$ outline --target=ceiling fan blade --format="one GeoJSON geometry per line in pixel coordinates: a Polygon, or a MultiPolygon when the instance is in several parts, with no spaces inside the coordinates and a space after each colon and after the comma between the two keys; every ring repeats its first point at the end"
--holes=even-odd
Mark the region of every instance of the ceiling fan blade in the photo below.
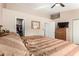
{"type": "Polygon", "coordinates": [[[65,7],[65,5],[61,3],[59,4],[63,7],[65,7]]]}
{"type": "Polygon", "coordinates": [[[57,4],[55,4],[50,8],[52,8],[57,4]]]}

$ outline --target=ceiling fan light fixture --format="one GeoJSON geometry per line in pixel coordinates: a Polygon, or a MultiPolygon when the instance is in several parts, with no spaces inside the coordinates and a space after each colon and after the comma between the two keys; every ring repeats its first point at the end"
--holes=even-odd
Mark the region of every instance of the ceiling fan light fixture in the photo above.
{"type": "Polygon", "coordinates": [[[56,4],[56,6],[60,6],[60,4],[56,4]]]}
{"type": "Polygon", "coordinates": [[[59,4],[63,7],[65,7],[65,5],[61,3],[59,4]]]}
{"type": "Polygon", "coordinates": [[[64,7],[66,6],[62,3],[56,3],[50,8],[55,8],[53,7],[58,6],[61,5],[59,6],[64,7]]]}

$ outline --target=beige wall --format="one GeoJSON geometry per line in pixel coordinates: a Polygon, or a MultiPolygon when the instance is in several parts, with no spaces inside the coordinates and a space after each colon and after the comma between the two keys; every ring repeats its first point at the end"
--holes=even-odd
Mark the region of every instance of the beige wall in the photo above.
{"type": "Polygon", "coordinates": [[[3,4],[0,3],[0,25],[2,22],[1,23],[2,18],[2,10],[3,4]]]}
{"type": "Polygon", "coordinates": [[[2,12],[3,10],[2,11],[3,7],[5,7],[5,4],[4,3],[0,3],[0,24],[2,24],[2,12]]]}
{"type": "Polygon", "coordinates": [[[32,15],[25,13],[20,12],[7,9],[3,9],[3,18],[2,23],[4,27],[5,28],[9,29],[11,31],[16,32],[16,18],[19,18],[24,19],[25,23],[25,34],[28,35],[44,35],[44,23],[46,23],[53,22],[49,19],[37,16],[32,15]],[[39,30],[35,30],[31,29],[31,21],[40,21],[40,25],[41,27],[39,30]]]}
{"type": "Polygon", "coordinates": [[[59,19],[70,20],[79,18],[79,9],[75,9],[73,10],[72,10],[61,12],[61,18],[59,19]]]}

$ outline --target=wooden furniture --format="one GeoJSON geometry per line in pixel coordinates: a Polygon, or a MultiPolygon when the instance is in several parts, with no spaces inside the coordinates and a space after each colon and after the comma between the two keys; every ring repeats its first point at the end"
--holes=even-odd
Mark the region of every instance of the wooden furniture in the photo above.
{"type": "Polygon", "coordinates": [[[66,40],[66,28],[57,28],[55,32],[55,38],[58,39],[66,40]]]}
{"type": "Polygon", "coordinates": [[[10,33],[0,33],[0,37],[2,37],[8,35],[10,33]]]}

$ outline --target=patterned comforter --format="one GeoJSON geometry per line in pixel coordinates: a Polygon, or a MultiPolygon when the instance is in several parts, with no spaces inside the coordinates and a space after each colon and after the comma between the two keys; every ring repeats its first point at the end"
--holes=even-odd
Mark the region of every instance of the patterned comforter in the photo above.
{"type": "Polygon", "coordinates": [[[29,39],[27,40],[28,44],[26,46],[29,50],[30,52],[37,56],[43,56],[41,55],[45,56],[43,55],[52,56],[76,56],[74,55],[78,56],[77,55],[79,56],[79,46],[75,44],[71,43],[70,42],[57,39],[41,38],[39,39],[29,39]]]}

